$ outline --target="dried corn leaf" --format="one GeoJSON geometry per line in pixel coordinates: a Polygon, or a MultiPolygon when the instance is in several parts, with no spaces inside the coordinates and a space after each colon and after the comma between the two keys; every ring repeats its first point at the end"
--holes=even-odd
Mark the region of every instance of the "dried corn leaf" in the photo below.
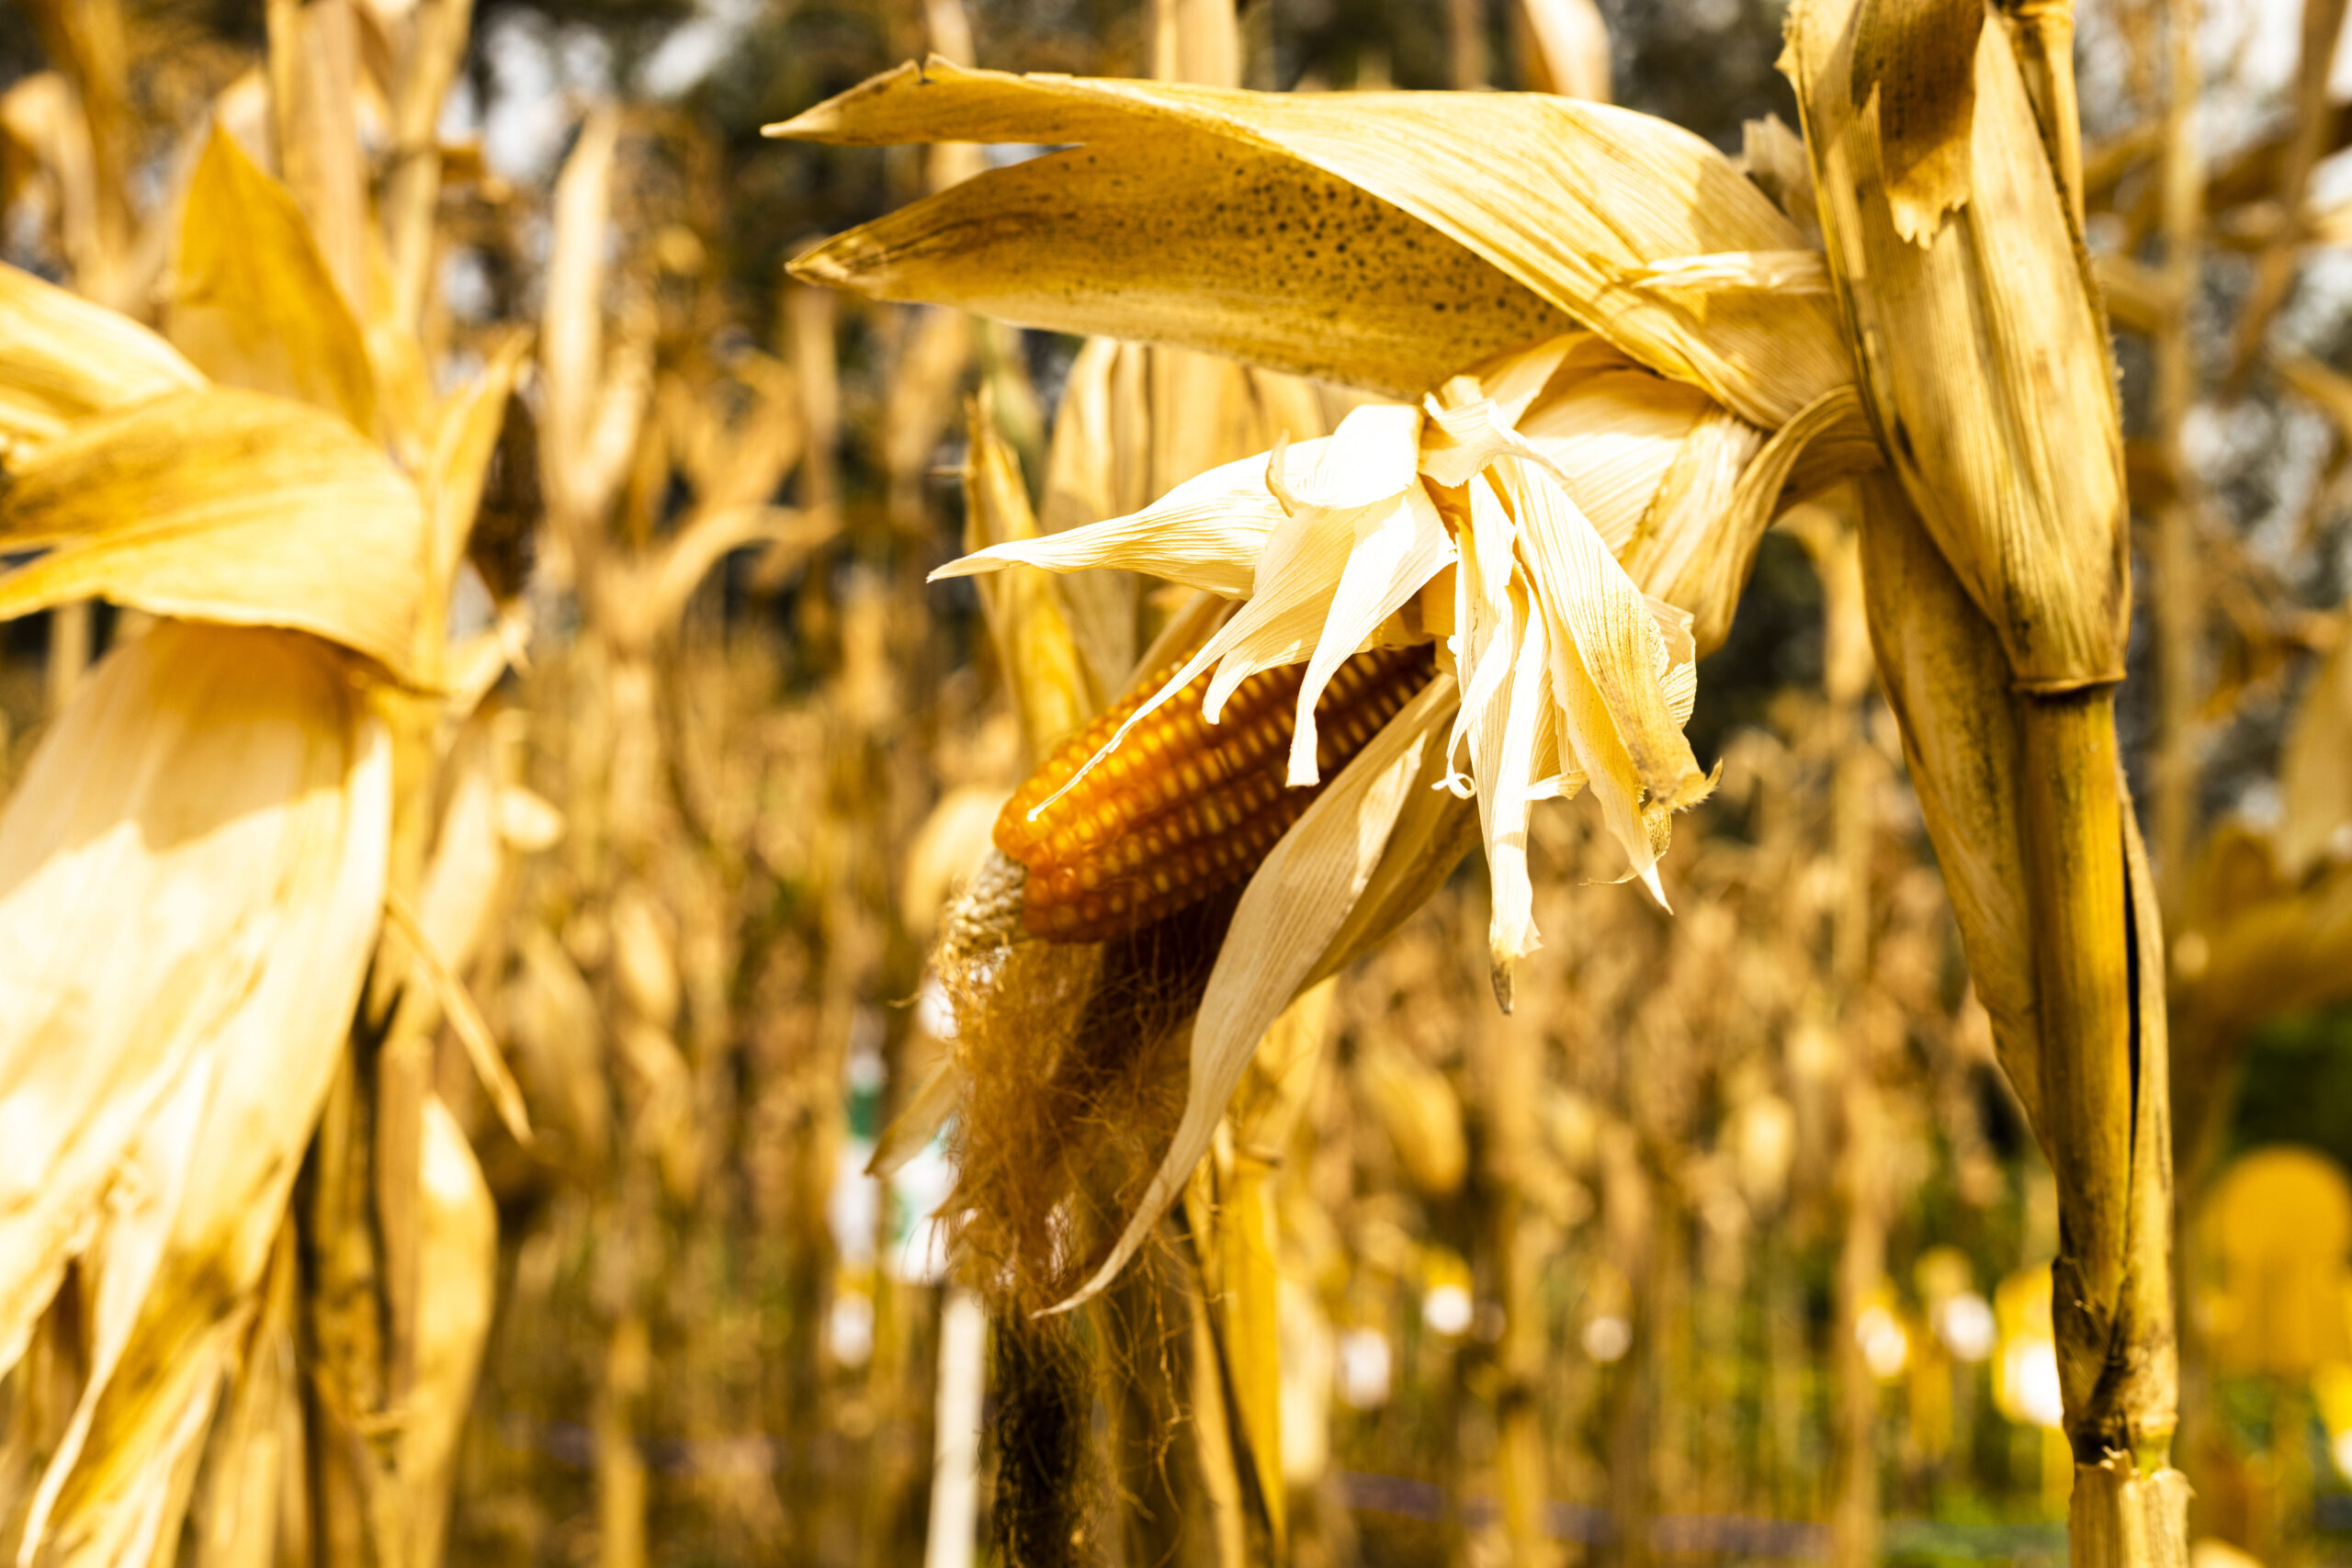
{"type": "Polygon", "coordinates": [[[337,412],[365,436],[376,433],[376,382],[361,327],[327,266],[299,207],[286,189],[255,166],[226,131],[215,128],[189,186],[181,235],[176,288],[165,318],[173,344],[204,372],[221,383],[279,395],[337,412]]]}
{"type": "Polygon", "coordinates": [[[1180,85],[967,72],[936,60],[880,75],[769,133],[860,144],[951,140],[1083,144],[976,179],[831,242],[795,264],[802,276],[881,297],[949,301],[1031,324],[1175,343],[1394,393],[1417,395],[1499,349],[1557,333],[1565,315],[1585,322],[1657,371],[1699,385],[1767,429],[1851,375],[1828,301],[1719,295],[1697,311],[1630,281],[1635,269],[1668,257],[1802,248],[1798,230],[1714,148],[1668,123],[1610,107],[1532,95],[1268,95],[1180,85]]]}
{"type": "Polygon", "coordinates": [[[424,491],[432,502],[427,603],[443,604],[467,547],[481,502],[483,483],[503,427],[507,405],[521,375],[529,344],[528,333],[517,331],[503,334],[487,352],[483,367],[441,412],[435,434],[424,491]]]}
{"type": "Polygon", "coordinates": [[[139,1564],[171,1552],[194,1459],[279,1229],[288,1193],[356,1005],[382,899],[390,822],[390,749],[380,727],[364,716],[341,660],[320,642],[286,633],[165,623],[113,655],[95,672],[46,741],[0,824],[0,928],[6,931],[8,1006],[0,1011],[0,1367],[10,1364],[67,1262],[77,1256],[93,1281],[89,1382],[32,1504],[22,1561],[139,1564]]]}
{"type": "Polygon", "coordinates": [[[0,454],[13,464],[84,416],[204,385],[204,377],[166,342],[130,319],[13,267],[0,264],[0,454]]]}
{"type": "Polygon", "coordinates": [[[209,1442],[192,1502],[189,1536],[195,1568],[274,1568],[279,1560],[280,1530],[290,1478],[298,1474],[303,1438],[302,1392],[293,1317],[300,1268],[291,1218],[281,1225],[253,1325],[209,1442]]]}
{"type": "Polygon", "coordinates": [[[605,1032],[605,1011],[560,942],[540,924],[526,924],[516,942],[521,969],[508,1000],[519,1073],[528,1089],[528,1101],[560,1130],[571,1157],[579,1164],[592,1164],[605,1157],[611,1134],[612,1113],[604,1068],[605,1032]]]}
{"type": "Polygon", "coordinates": [[[1450,1198],[1461,1190],[1468,1171],[1468,1154],[1461,1102],[1444,1074],[1410,1055],[1401,1044],[1388,1040],[1364,1052],[1357,1062],[1357,1082],[1412,1185],[1432,1198],[1450,1198]]]}
{"type": "MultiPolygon", "coordinates": [[[[1105,338],[1093,338],[1081,346],[1071,366],[1055,416],[1038,511],[1040,527],[1048,534],[1060,533],[1138,509],[1125,503],[1120,470],[1123,454],[1115,406],[1116,368],[1122,355],[1143,352],[1105,338]]],[[[1101,571],[1072,577],[1062,587],[1070,626],[1095,690],[1118,691],[1127,682],[1136,651],[1138,581],[1130,572],[1101,571]]]]}
{"type": "Polygon", "coordinates": [[[53,545],[49,553],[0,581],[0,616],[16,616],[62,603],[99,596],[168,616],[307,630],[366,655],[403,679],[416,675],[417,617],[424,596],[425,524],[417,492],[376,449],[336,418],[280,398],[224,389],[183,392],[80,423],[26,464],[0,502],[0,535],[10,546],[53,545]]]}
{"type": "MultiPolygon", "coordinates": [[[[603,341],[605,246],[613,166],[620,122],[607,108],[589,116],[559,178],[554,199],[552,241],[546,283],[539,351],[548,406],[542,424],[543,455],[549,476],[560,481],[586,457],[606,368],[603,341]]],[[[582,490],[565,497],[582,506],[597,498],[582,490]]]]}

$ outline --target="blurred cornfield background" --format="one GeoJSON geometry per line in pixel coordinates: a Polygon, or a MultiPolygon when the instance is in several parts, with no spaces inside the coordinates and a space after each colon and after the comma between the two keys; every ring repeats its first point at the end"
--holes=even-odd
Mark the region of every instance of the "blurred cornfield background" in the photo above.
{"type": "MultiPolygon", "coordinates": [[[[944,1141],[865,1171],[955,1027],[925,962],[941,909],[1028,761],[978,593],[923,578],[980,534],[975,495],[1010,473],[1049,530],[1114,513],[1348,404],[1329,391],[1203,379],[1197,367],[926,308],[874,306],[786,281],[794,254],[1023,148],[830,149],[762,141],[757,129],[925,51],[1001,69],[1145,76],[1163,62],[1172,0],[19,0],[0,16],[0,260],[165,333],[216,383],[294,394],[326,384],[285,355],[205,348],[194,299],[242,254],[313,256],[338,289],[390,448],[420,472],[470,440],[481,493],[446,613],[451,649],[400,796],[387,934],[243,1337],[234,1390],[165,1461],[166,1538],[109,1558],[28,1543],[23,1562],[869,1565],[984,1562],[995,1442],[978,1320],[932,1230],[951,1178],[944,1141]],[[274,1458],[217,1484],[227,1454],[268,1428],[274,1458]],[[411,412],[445,405],[479,411],[459,437],[411,412]]],[[[1116,1428],[1098,1488],[1113,1539],[1071,1544],[1072,1562],[1351,1564],[1747,1561],[2057,1562],[2070,1479],[2050,1325],[2054,1188],[1997,1067],[1871,661],[1851,522],[1833,495],[1773,529],[1725,645],[1702,665],[1692,744],[1721,781],[1667,862],[1674,917],[1625,896],[1585,818],[1538,815],[1532,846],[1545,948],[1522,964],[1511,1017],[1488,1005],[1476,857],[1399,934],[1293,1015],[1307,1068],[1268,1089],[1275,1142],[1240,1150],[1270,1203],[1279,1367],[1254,1365],[1215,1311],[1220,1265],[1170,1222],[1089,1421],[1116,1428]]],[[[2119,339],[2141,590],[2123,736],[2168,916],[2183,1300],[2183,1439],[2200,1563],[2352,1561],[2352,75],[2336,73],[2344,0],[2085,0],[2077,18],[2092,240],[2119,339]]],[[[1600,52],[1574,48],[1589,8],[1539,0],[1250,0],[1230,20],[1246,86],[1573,87],[1672,118],[1771,175],[1762,118],[1795,119],[1772,0],[1601,0],[1600,52]]],[[[8,784],[103,660],[158,634],[142,610],[74,602],[12,621],[0,657],[8,784]]],[[[0,1542],[16,1551],[87,1368],[86,1308],[66,1285],[0,1383],[0,1542]]]]}

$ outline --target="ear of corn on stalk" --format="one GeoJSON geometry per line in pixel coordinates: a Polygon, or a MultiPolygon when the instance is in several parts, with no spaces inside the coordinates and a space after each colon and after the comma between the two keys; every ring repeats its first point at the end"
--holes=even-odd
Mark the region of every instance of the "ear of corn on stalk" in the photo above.
{"type": "MultiPolygon", "coordinates": [[[[1287,775],[1294,787],[1318,781],[1315,705],[1340,660],[1381,643],[1447,639],[1466,696],[1436,777],[1478,800],[1497,887],[1493,948],[1498,992],[1508,1001],[1510,962],[1534,945],[1522,852],[1526,804],[1592,786],[1612,833],[1652,891],[1669,816],[1706,791],[1682,735],[1701,637],[1720,638],[1761,529],[1812,448],[1815,481],[1871,460],[1838,337],[1798,228],[1710,148],[1645,118],[1546,99],[1351,96],[1324,102],[1171,86],[1002,77],[933,64],[886,75],[774,131],[853,143],[1035,135],[1081,147],[977,180],[822,246],[798,264],[801,276],[887,298],[934,299],[1041,324],[1128,333],[1401,391],[1443,386],[1427,409],[1359,408],[1334,434],[1189,479],[1143,512],[980,550],[946,570],[1124,567],[1244,601],[1080,766],[1033,790],[1017,814],[1030,829],[1204,673],[1203,716],[1216,721],[1243,681],[1306,660],[1287,775]],[[1340,287],[1368,266],[1382,272],[1381,302],[1449,292],[1402,346],[1358,307],[1339,318],[1375,327],[1360,340],[1334,340],[1327,314],[1263,288],[1268,275],[1340,287]],[[1556,334],[1455,378],[1480,333],[1532,337],[1544,324],[1527,301],[1588,319],[1605,334],[1556,334]],[[1334,229],[1324,195],[1337,180],[1353,226],[1334,229]],[[1475,288],[1446,270],[1494,267],[1475,288]],[[1217,206],[1176,222],[1186,201],[1217,206]]],[[[1238,919],[1219,969],[1250,1004],[1196,1026],[1186,1138],[1197,1139],[1267,1020],[1304,976],[1244,977],[1238,919]]],[[[1433,885],[1428,866],[1382,860],[1374,841],[1347,872],[1380,896],[1333,914],[1334,951],[1353,951],[1400,916],[1396,899],[1433,885]]],[[[1407,843],[1450,866],[1467,813],[1400,806],[1407,843]]],[[[1272,918],[1252,900],[1274,873],[1271,860],[1244,897],[1242,918],[1272,918]]],[[[1144,1226],[1176,1187],[1161,1179],[1136,1223],[1144,1226]]],[[[1074,933],[1101,931],[1081,910],[1062,916],[1074,933]]]]}
{"type": "Polygon", "coordinates": [[[1245,888],[1193,1022],[1190,1081],[1183,1115],[1155,1174],[1111,1252],[1065,1306],[1085,1300],[1109,1284],[1149,1234],[1209,1145],[1227,1101],[1268,1028],[1306,985],[1368,887],[1434,734],[1450,717],[1458,700],[1453,681],[1441,673],[1420,691],[1306,810],[1245,888]]]}
{"type": "MultiPolygon", "coordinates": [[[[1099,941],[1141,928],[1250,876],[1322,787],[1284,787],[1283,763],[1301,671],[1289,666],[1258,672],[1235,688],[1218,728],[1205,726],[1192,706],[1209,680],[1204,674],[1130,737],[1086,783],[1066,794],[1057,793],[1166,678],[1166,671],[1101,713],[1048,760],[1004,806],[994,830],[997,848],[1025,867],[1023,919],[1032,935],[1065,941],[1099,941]]],[[[1319,766],[1334,774],[1357,754],[1428,679],[1432,666],[1425,650],[1412,648],[1359,654],[1339,667],[1317,706],[1319,766]]]]}

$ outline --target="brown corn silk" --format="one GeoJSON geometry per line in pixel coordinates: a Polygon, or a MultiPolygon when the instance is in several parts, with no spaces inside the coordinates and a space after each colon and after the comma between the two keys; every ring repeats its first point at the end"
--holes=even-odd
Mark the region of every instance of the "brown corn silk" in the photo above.
{"type": "MultiPolygon", "coordinates": [[[[1201,699],[1212,676],[1205,672],[1157,711],[1068,793],[1053,797],[1173,672],[1173,662],[1137,685],[1058,749],[1012,797],[995,825],[995,846],[1026,869],[1023,922],[1031,935],[1057,942],[1100,942],[1139,930],[1246,879],[1321,791],[1322,786],[1285,787],[1283,775],[1304,665],[1264,670],[1239,683],[1215,726],[1202,717],[1201,699]]],[[[1343,662],[1317,705],[1318,768],[1327,782],[1347,764],[1428,679],[1435,665],[1430,646],[1370,650],[1343,662]]]]}

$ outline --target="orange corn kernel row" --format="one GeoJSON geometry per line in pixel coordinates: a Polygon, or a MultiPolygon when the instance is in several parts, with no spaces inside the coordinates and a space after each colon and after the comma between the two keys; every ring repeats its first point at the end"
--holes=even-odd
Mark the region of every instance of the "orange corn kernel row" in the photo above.
{"type": "MultiPolygon", "coordinates": [[[[1262,671],[1239,683],[1215,726],[1204,722],[1200,710],[1210,675],[1203,674],[1152,714],[1073,789],[1030,819],[1029,812],[1062,786],[1175,671],[1173,664],[1154,673],[1062,745],[1017,792],[998,818],[993,840],[1001,852],[1024,865],[1023,922],[1031,935],[1058,942],[1104,941],[1137,930],[1249,876],[1323,787],[1287,787],[1284,781],[1304,664],[1262,671]]],[[[1327,784],[1431,676],[1433,649],[1423,645],[1359,653],[1340,665],[1317,704],[1317,763],[1327,784]]]]}

